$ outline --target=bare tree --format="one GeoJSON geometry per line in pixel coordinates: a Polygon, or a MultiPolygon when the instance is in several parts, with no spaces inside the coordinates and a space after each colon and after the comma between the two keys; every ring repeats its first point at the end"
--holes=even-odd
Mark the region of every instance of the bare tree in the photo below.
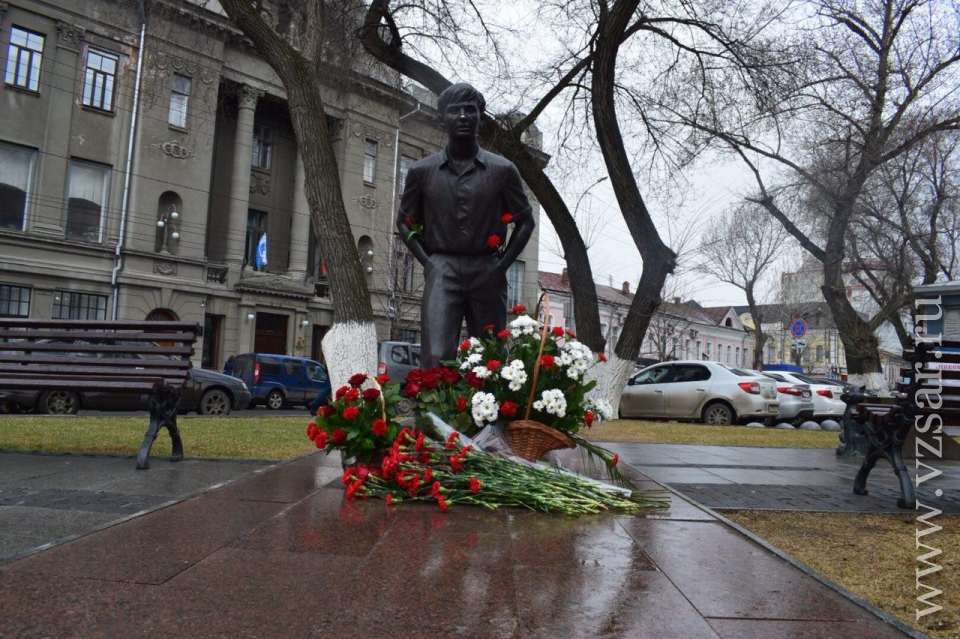
{"type": "Polygon", "coordinates": [[[723,219],[708,228],[701,237],[698,253],[697,270],[734,286],[744,291],[754,324],[754,357],[752,366],[755,370],[761,368],[763,347],[767,338],[763,329],[765,310],[758,301],[758,287],[778,257],[782,255],[784,244],[788,237],[784,228],[762,209],[754,204],[745,204],[735,209],[730,216],[723,219]]]}

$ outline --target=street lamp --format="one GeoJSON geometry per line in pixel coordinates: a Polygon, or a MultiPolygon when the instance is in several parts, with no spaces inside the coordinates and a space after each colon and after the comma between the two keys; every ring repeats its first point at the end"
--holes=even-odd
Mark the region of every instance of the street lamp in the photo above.
{"type": "Polygon", "coordinates": [[[175,205],[170,204],[165,212],[162,214],[157,222],[157,227],[161,229],[161,235],[160,252],[165,253],[169,253],[169,241],[177,241],[180,236],[178,229],[175,223],[179,216],[175,205]]]}

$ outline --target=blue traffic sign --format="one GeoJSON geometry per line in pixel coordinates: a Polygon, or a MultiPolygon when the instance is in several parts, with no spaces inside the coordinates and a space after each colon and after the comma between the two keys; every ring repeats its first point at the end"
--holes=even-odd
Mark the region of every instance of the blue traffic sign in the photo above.
{"type": "Polygon", "coordinates": [[[800,338],[805,334],[806,330],[806,326],[805,321],[801,318],[797,318],[792,321],[790,328],[790,333],[796,338],[800,338]]]}

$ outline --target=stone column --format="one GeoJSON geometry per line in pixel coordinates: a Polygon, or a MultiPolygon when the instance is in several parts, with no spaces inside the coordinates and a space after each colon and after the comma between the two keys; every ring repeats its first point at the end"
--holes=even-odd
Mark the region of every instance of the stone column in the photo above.
{"type": "Polygon", "coordinates": [[[305,171],[301,155],[299,150],[296,157],[292,220],[289,244],[289,267],[286,275],[298,281],[304,281],[307,271],[308,249],[313,239],[310,235],[310,213],[305,191],[305,171]]]}
{"type": "Polygon", "coordinates": [[[248,215],[252,160],[252,142],[255,110],[258,99],[264,94],[260,91],[244,84],[240,98],[233,155],[230,196],[229,219],[227,231],[226,258],[234,282],[238,279],[244,256],[246,231],[248,215]]]}

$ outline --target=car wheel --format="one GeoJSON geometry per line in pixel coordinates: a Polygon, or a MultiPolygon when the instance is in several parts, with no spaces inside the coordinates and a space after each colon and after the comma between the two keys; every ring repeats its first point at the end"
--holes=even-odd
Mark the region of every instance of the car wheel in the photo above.
{"type": "Polygon", "coordinates": [[[68,391],[46,391],[39,397],[38,408],[39,412],[46,414],[52,414],[59,415],[68,414],[72,415],[78,412],[80,405],[80,401],[79,397],[76,393],[68,391]]]}
{"type": "Polygon", "coordinates": [[[272,410],[278,410],[283,406],[284,400],[283,394],[277,390],[271,390],[266,397],[266,406],[272,410]]]}
{"type": "Polygon", "coordinates": [[[703,423],[713,425],[729,425],[733,423],[734,419],[733,411],[727,406],[721,403],[715,403],[706,407],[703,414],[703,423]]]}
{"type": "Polygon", "coordinates": [[[201,397],[198,408],[198,414],[204,415],[227,416],[231,411],[231,401],[228,395],[224,391],[217,389],[212,389],[205,392],[201,397]]]}

